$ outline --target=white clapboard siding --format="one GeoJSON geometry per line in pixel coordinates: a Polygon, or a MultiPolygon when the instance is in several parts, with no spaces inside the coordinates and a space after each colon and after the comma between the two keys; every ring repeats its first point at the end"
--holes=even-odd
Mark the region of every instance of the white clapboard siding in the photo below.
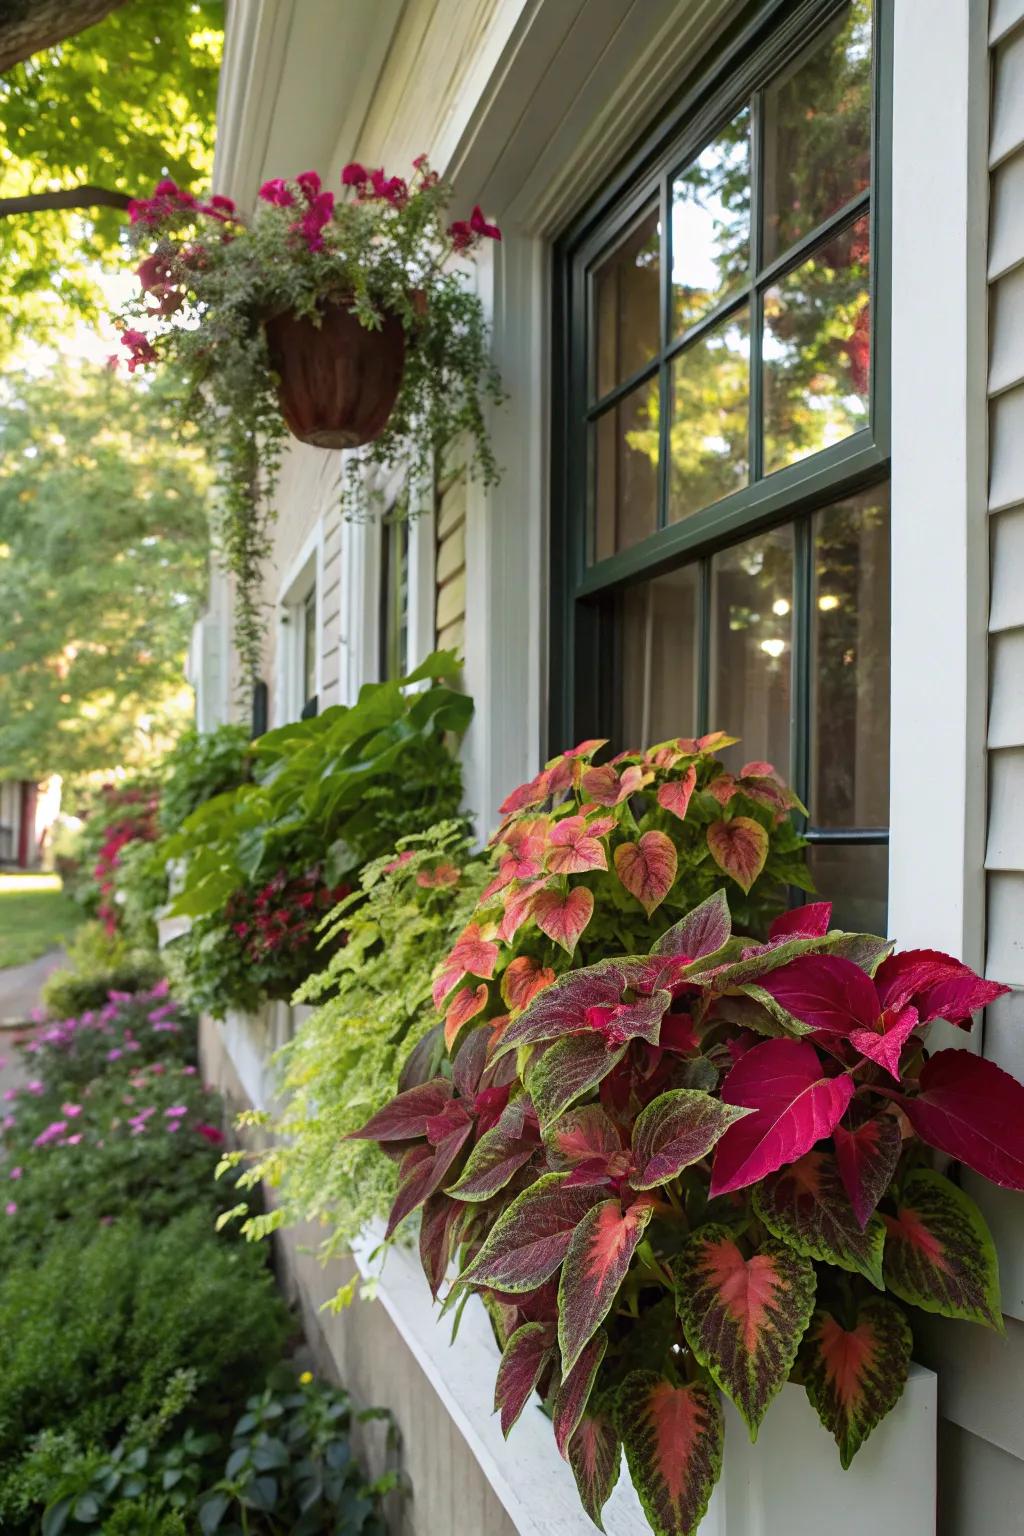
{"type": "Polygon", "coordinates": [[[320,709],[339,703],[341,571],[341,514],[336,510],[325,518],[324,549],[322,572],[323,587],[321,605],[321,686],[320,709]]]}
{"type": "Polygon", "coordinates": [[[466,477],[464,470],[447,477],[438,487],[436,527],[436,596],[435,615],[436,643],[439,649],[453,649],[463,653],[465,644],[466,587],[466,477]]]}

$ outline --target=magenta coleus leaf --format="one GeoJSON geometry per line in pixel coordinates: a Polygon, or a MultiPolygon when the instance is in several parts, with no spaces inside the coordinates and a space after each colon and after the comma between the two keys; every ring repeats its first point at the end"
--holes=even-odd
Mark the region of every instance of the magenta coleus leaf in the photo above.
{"type": "Polygon", "coordinates": [[[567,1457],[569,1443],[584,1416],[608,1342],[607,1335],[599,1330],[588,1342],[573,1367],[564,1375],[555,1398],[552,1419],[557,1448],[563,1459],[567,1457]]]}
{"type": "Polygon", "coordinates": [[[892,1293],[928,1312],[978,1322],[1002,1332],[997,1256],[989,1230],[974,1201],[945,1177],[929,1169],[919,1169],[908,1177],[899,1198],[896,1216],[886,1216],[885,1284],[892,1293]]]}
{"type": "Polygon", "coordinates": [[[819,902],[805,904],[782,913],[774,919],[770,926],[769,935],[772,940],[790,936],[811,937],[819,937],[828,932],[831,920],[832,902],[819,902]]]}
{"type": "Polygon", "coordinates": [[[833,1131],[836,1160],[842,1182],[858,1224],[863,1230],[893,1178],[902,1148],[902,1136],[898,1122],[891,1115],[882,1115],[848,1131],[841,1123],[833,1131]]]}
{"type": "Polygon", "coordinates": [[[624,1211],[617,1197],[592,1207],[584,1216],[572,1236],[563,1265],[559,1290],[558,1335],[564,1372],[570,1371],[609,1311],[652,1213],[652,1205],[648,1199],[637,1200],[624,1211]]]}
{"type": "Polygon", "coordinates": [[[554,983],[556,976],[553,969],[545,967],[528,955],[523,955],[511,960],[501,978],[501,996],[506,1006],[511,1010],[521,1013],[538,994],[554,983]]]}
{"type": "Polygon", "coordinates": [[[753,1112],[748,1109],[724,1103],[708,1094],[694,1089],[678,1089],[664,1093],[647,1105],[636,1120],[632,1141],[635,1172],[630,1177],[632,1187],[639,1190],[650,1190],[673,1179],[685,1168],[707,1156],[731,1124],[753,1112]]]}
{"type": "Polygon", "coordinates": [[[628,1466],[642,1506],[655,1536],[693,1536],[706,1512],[722,1466],[724,1423],[717,1392],[702,1380],[678,1387],[653,1372],[637,1370],[628,1376],[616,1396],[616,1419],[625,1447],[628,1466]]]}
{"type": "Polygon", "coordinates": [[[613,1044],[598,1031],[587,1031],[554,1041],[527,1066],[525,1082],[543,1131],[577,1100],[600,1083],[623,1057],[627,1048],[625,1043],[613,1044]]]}
{"type": "Polygon", "coordinates": [[[531,914],[540,928],[546,935],[572,955],[579,939],[593,916],[594,898],[592,891],[584,886],[576,886],[564,894],[557,890],[542,890],[532,899],[531,914]]]}
{"type": "Polygon", "coordinates": [[[667,835],[655,829],[643,834],[637,841],[620,844],[614,851],[614,868],[624,888],[639,901],[648,918],[664,900],[675,881],[678,862],[675,845],[667,835]]]}
{"type": "Polygon", "coordinates": [[[346,1139],[365,1139],[384,1142],[421,1138],[427,1134],[427,1121],[444,1111],[452,1097],[452,1084],[446,1080],[438,1078],[399,1094],[373,1116],[358,1130],[350,1133],[346,1139]]]}
{"type": "Polygon", "coordinates": [[[756,1112],[731,1125],[717,1145],[710,1191],[712,1197],[752,1184],[789,1162],[793,1162],[830,1133],[843,1115],[853,1093],[853,1080],[846,1074],[828,1077],[814,1048],[804,1040],[772,1039],[752,1047],[735,1063],[721,1088],[723,1102],[752,1109],[756,1112]]]}
{"type": "Polygon", "coordinates": [[[707,830],[707,843],[715,863],[747,893],[764,868],[769,849],[769,835],[760,823],[748,817],[738,816],[728,820],[721,820],[712,824],[707,830]]]}
{"type": "Polygon", "coordinates": [[[992,1062],[965,1051],[951,1049],[939,1051],[926,1062],[920,1074],[918,1095],[899,1100],[918,1135],[929,1145],[962,1162],[992,1182],[1010,1189],[1024,1190],[1024,1086],[992,1062]]]}
{"type": "Polygon", "coordinates": [[[923,1022],[942,1017],[955,1025],[967,1022],[975,1012],[1006,993],[1007,987],[983,979],[961,962],[943,953],[930,950],[913,950],[890,956],[879,967],[876,979],[884,1007],[901,1008],[912,1002],[923,1022]]]}
{"type": "Polygon", "coordinates": [[[554,825],[550,832],[547,859],[547,868],[551,873],[559,875],[579,874],[594,870],[606,870],[608,866],[604,847],[582,815],[566,817],[554,825]]]}
{"type": "Polygon", "coordinates": [[[605,961],[594,966],[568,972],[554,980],[503,1032],[499,1055],[527,1044],[533,1044],[590,1028],[588,1012],[595,1007],[616,1008],[620,1002],[623,993],[631,983],[630,962],[605,961]]]}
{"type": "Polygon", "coordinates": [[[506,1439],[534,1391],[545,1369],[555,1358],[554,1329],[551,1324],[540,1322],[526,1322],[512,1334],[503,1352],[496,1379],[494,1407],[500,1414],[500,1424],[503,1435],[506,1439]]]}
{"type": "MultiPolygon", "coordinates": [[[[400,1163],[396,1196],[390,1212],[385,1235],[389,1238],[405,1218],[440,1188],[473,1129],[469,1114],[463,1110],[450,1118],[438,1117],[439,1122],[444,1118],[444,1128],[432,1122],[434,1145],[417,1145],[410,1148],[400,1163]]],[[[459,1111],[460,1106],[453,1105],[453,1110],[459,1111]]]]}
{"type": "Polygon", "coordinates": [[[882,1267],[885,1227],[879,1216],[871,1216],[862,1228],[850,1204],[835,1158],[824,1151],[813,1151],[758,1185],[754,1192],[754,1211],[774,1235],[802,1254],[863,1275],[879,1289],[883,1289],[882,1267]]]}
{"type": "Polygon", "coordinates": [[[662,784],[659,788],[656,797],[659,805],[681,820],[685,819],[690,801],[696,784],[696,766],[691,764],[679,779],[662,784]]]}
{"type": "Polygon", "coordinates": [[[770,1403],[787,1380],[801,1339],[814,1310],[815,1278],[812,1263],[783,1243],[766,1241],[752,1257],[745,1257],[731,1229],[716,1223],[694,1232],[674,1266],[677,1283],[677,1307],[688,1342],[699,1360],[734,1403],[748,1425],[753,1440],[770,1403]]]}
{"type": "Polygon", "coordinates": [[[858,1028],[852,1029],[849,1034],[850,1043],[864,1056],[883,1068],[895,1081],[900,1082],[900,1058],[905,1044],[919,1023],[917,1010],[911,1005],[899,1011],[887,1010],[881,1015],[877,1030],[858,1028]]]}
{"type": "Polygon", "coordinates": [[[609,1159],[622,1151],[622,1140],[613,1122],[599,1104],[573,1107],[547,1128],[544,1137],[549,1162],[553,1168],[570,1169],[593,1159],[609,1159]]]}
{"type": "Polygon", "coordinates": [[[604,1191],[590,1187],[567,1188],[565,1173],[544,1174],[504,1210],[491,1228],[479,1252],[461,1274],[462,1281],[515,1294],[535,1290],[562,1264],[574,1231],[587,1212],[602,1198],[604,1191]]]}
{"type": "Polygon", "coordinates": [[[619,1476],[622,1452],[622,1445],[611,1411],[604,1405],[590,1408],[569,1441],[568,1458],[583,1508],[598,1529],[603,1530],[601,1516],[603,1508],[612,1492],[619,1476]]]}
{"type": "Polygon", "coordinates": [[[908,1375],[913,1341],[910,1327],[901,1309],[883,1298],[867,1300],[858,1311],[855,1326],[847,1330],[829,1311],[819,1310],[812,1319],[799,1354],[799,1364],[808,1396],[824,1426],[835,1437],[843,1467],[848,1469],[857,1451],[880,1421],[898,1403],[908,1375]]]}
{"type": "Polygon", "coordinates": [[[458,1200],[474,1202],[488,1199],[505,1186],[518,1170],[527,1164],[538,1149],[539,1138],[527,1118],[523,1101],[519,1098],[507,1105],[496,1124],[485,1132],[472,1148],[458,1181],[449,1186],[449,1193],[458,1200]]]}
{"type": "Polygon", "coordinates": [[[694,961],[716,953],[723,948],[731,937],[731,916],[724,891],[718,889],[660,937],[653,947],[652,954],[662,956],[683,957],[688,961],[694,961]]]}
{"type": "Polygon", "coordinates": [[[761,980],[760,985],[790,1014],[813,1029],[846,1036],[853,1029],[875,1030],[882,1009],[873,982],[860,968],[843,958],[826,954],[806,954],[773,971],[761,980]]]}
{"type": "Polygon", "coordinates": [[[422,1267],[435,1300],[444,1281],[458,1231],[465,1214],[465,1208],[444,1193],[437,1193],[428,1198],[424,1205],[421,1217],[419,1240],[419,1253],[422,1267]]]}

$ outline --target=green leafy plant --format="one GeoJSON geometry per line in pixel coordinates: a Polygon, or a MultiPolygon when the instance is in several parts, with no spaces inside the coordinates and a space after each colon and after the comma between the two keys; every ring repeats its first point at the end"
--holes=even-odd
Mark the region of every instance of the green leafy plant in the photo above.
{"type": "Polygon", "coordinates": [[[101,1009],[108,1003],[110,991],[133,993],[149,990],[161,980],[163,968],[157,956],[150,951],[132,947],[122,935],[110,935],[99,921],[81,924],[67,947],[67,963],[51,973],[42,987],[42,999],[48,1014],[57,1019],[76,1018],[88,1011],[101,1009]]]}
{"type": "MultiPolygon", "coordinates": [[[[265,324],[284,312],[322,327],[325,302],[341,302],[367,331],[380,332],[397,321],[405,346],[406,364],[390,419],[360,457],[374,466],[403,469],[412,502],[430,482],[436,455],[459,436],[468,436],[474,449],[470,461],[490,481],[497,473],[485,425],[485,402],[500,400],[500,384],[489,358],[484,310],[454,258],[469,255],[483,238],[501,238],[477,208],[469,221],[447,222],[450,190],[419,157],[410,182],[350,164],[341,176],[350,196],[337,203],[315,172],[263,184],[252,222],[245,222],[230,199],[215,196],[203,203],[168,179],[159,183],[152,198],[131,205],[131,239],[135,250],[148,252],[138,269],[143,292],[127,314],[136,323],[123,334],[131,367],[171,361],[184,381],[184,413],[219,443],[224,507],[221,538],[238,593],[236,635],[247,678],[256,676],[260,635],[257,591],[277,473],[286,436],[265,331],[265,324]]],[[[367,503],[362,467],[347,472],[348,506],[356,511],[367,503]]]]}

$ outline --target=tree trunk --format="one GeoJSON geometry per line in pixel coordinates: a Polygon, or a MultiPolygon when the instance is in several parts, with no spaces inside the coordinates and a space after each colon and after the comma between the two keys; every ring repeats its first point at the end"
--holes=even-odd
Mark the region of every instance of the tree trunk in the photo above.
{"type": "Polygon", "coordinates": [[[112,11],[125,4],[127,0],[0,0],[0,74],[4,73],[23,60],[99,22],[112,11]]]}
{"type": "Polygon", "coordinates": [[[86,184],[78,187],[8,198],[0,198],[0,219],[10,215],[58,209],[74,209],[106,206],[125,209],[131,200],[129,194],[86,184]]]}

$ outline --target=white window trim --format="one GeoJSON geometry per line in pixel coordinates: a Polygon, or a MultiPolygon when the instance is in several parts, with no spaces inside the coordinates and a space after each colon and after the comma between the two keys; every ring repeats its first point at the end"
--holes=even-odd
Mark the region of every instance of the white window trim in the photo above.
{"type": "Polygon", "coordinates": [[[319,700],[322,693],[324,524],[321,517],[284,573],[279,589],[277,603],[277,636],[273,716],[274,726],[280,726],[298,719],[305,704],[303,666],[304,602],[315,582],[316,595],[315,616],[316,643],[315,660],[316,693],[319,700]]]}

